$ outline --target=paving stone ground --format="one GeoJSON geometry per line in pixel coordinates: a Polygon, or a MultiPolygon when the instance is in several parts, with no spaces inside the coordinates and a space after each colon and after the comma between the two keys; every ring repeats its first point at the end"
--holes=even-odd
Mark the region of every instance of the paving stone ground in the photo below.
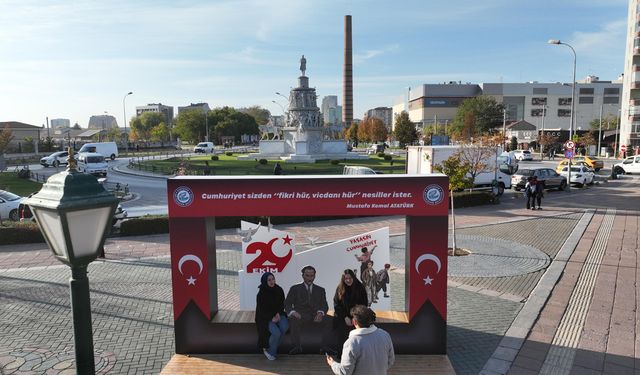
{"type": "MultiPolygon", "coordinates": [[[[167,234],[132,238],[109,239],[106,245],[107,260],[95,262],[89,267],[97,369],[100,374],[157,374],[174,353],[173,321],[167,234]]],[[[53,259],[45,244],[0,247],[0,374],[73,374],[73,343],[68,288],[69,270],[53,259]]],[[[545,272],[544,268],[520,275],[499,277],[489,274],[449,278],[448,301],[448,354],[458,374],[479,374],[522,309],[529,295],[545,272]]],[[[515,244],[514,248],[531,248],[554,259],[582,216],[584,205],[554,193],[548,194],[545,211],[524,211],[520,201],[504,202],[497,206],[458,210],[458,233],[469,238],[479,237],[515,244]]],[[[404,256],[403,242],[404,220],[397,217],[388,217],[290,225],[280,228],[296,233],[301,243],[317,237],[319,241],[331,241],[365,231],[388,226],[392,235],[391,260],[393,265],[391,293],[403,296],[404,256]]],[[[561,282],[549,305],[517,358],[513,373],[526,373],[528,360],[543,361],[548,349],[548,327],[557,326],[552,318],[560,313],[552,308],[562,305],[562,297],[571,293],[571,276],[579,271],[581,257],[567,264],[565,272],[568,281],[561,282]],[[545,350],[537,350],[536,344],[547,345],[545,350]]],[[[624,220],[616,219],[611,237],[617,236],[621,225],[626,234],[608,247],[604,265],[598,279],[600,285],[610,285],[610,279],[635,285],[634,277],[620,264],[636,264],[638,218],[624,220]]],[[[218,231],[219,294],[222,308],[237,307],[237,271],[240,259],[238,237],[233,231],[218,231]]],[[[598,312],[588,314],[584,339],[579,346],[589,353],[601,354],[609,369],[635,358],[620,334],[603,347],[588,343],[588,337],[605,337],[597,330],[598,312]]],[[[625,301],[632,299],[628,289],[621,288],[609,290],[596,289],[597,302],[609,307],[610,331],[630,330],[625,314],[632,308],[625,301]]],[[[597,357],[577,354],[577,360],[585,368],[598,366],[586,361],[597,357]]],[[[598,214],[592,225],[596,228],[587,230],[583,242],[592,239],[598,224],[598,214]]],[[[522,256],[516,252],[509,257],[515,262],[522,262],[522,256]]],[[[393,307],[400,309],[404,302],[397,298],[393,307]]],[[[628,189],[637,189],[637,185],[620,185],[628,189]]],[[[622,200],[619,204],[627,207],[631,202],[622,200]]],[[[576,257],[580,254],[583,245],[579,245],[576,257]]]]}

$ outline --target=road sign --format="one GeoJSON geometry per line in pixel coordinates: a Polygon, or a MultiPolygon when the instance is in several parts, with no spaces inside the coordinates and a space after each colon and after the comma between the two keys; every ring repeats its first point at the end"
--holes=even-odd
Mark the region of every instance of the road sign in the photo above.
{"type": "Polygon", "coordinates": [[[625,144],[621,144],[620,146],[620,150],[623,152],[626,152],[626,146],[625,144]]]}
{"type": "Polygon", "coordinates": [[[573,150],[566,150],[565,153],[565,157],[569,159],[572,159],[574,155],[574,154],[573,150]]]}
{"type": "Polygon", "coordinates": [[[575,145],[575,143],[573,141],[569,140],[565,143],[565,148],[568,149],[574,149],[575,145]]]}

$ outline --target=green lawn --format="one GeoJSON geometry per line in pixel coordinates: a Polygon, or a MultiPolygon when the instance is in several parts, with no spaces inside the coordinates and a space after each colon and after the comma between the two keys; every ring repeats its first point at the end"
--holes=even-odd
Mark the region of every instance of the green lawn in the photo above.
{"type": "MultiPolygon", "coordinates": [[[[404,173],[406,160],[402,158],[392,159],[393,164],[377,156],[371,156],[366,160],[342,160],[336,165],[331,164],[328,159],[311,164],[303,163],[288,163],[280,162],[283,169],[283,174],[341,174],[345,165],[358,166],[367,166],[378,172],[386,174],[399,173],[404,173]]],[[[203,174],[207,162],[212,175],[267,175],[272,174],[276,161],[269,161],[264,165],[255,160],[237,160],[236,155],[229,156],[219,155],[219,160],[215,161],[211,160],[211,155],[196,156],[189,159],[189,174],[203,174]]],[[[141,168],[158,173],[172,174],[180,165],[180,158],[171,158],[164,160],[150,160],[141,162],[141,168]]]]}
{"type": "Polygon", "coordinates": [[[17,173],[11,172],[2,172],[0,175],[0,190],[6,190],[18,195],[23,196],[27,196],[32,193],[40,190],[42,183],[35,182],[27,179],[22,179],[17,177],[17,173]]]}

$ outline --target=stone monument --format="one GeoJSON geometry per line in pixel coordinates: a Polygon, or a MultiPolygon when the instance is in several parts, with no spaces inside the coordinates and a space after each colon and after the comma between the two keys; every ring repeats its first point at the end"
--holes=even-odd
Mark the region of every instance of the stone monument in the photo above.
{"type": "Polygon", "coordinates": [[[297,163],[312,163],[317,160],[334,159],[364,159],[368,156],[347,151],[347,141],[341,138],[335,128],[325,127],[317,103],[317,98],[315,88],[309,88],[309,79],[306,75],[306,59],[303,54],[300,60],[300,68],[301,74],[298,78],[298,86],[292,89],[289,96],[288,109],[283,127],[264,126],[262,139],[259,143],[259,153],[251,154],[238,159],[251,159],[262,158],[297,163]],[[265,132],[274,134],[273,139],[269,139],[265,132]]]}

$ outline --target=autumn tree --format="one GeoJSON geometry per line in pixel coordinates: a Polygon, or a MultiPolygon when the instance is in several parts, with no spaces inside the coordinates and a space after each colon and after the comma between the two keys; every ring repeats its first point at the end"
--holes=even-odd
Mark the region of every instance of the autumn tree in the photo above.
{"type": "Polygon", "coordinates": [[[140,115],[134,118],[131,123],[131,139],[135,141],[147,140],[151,140],[151,130],[160,124],[165,122],[165,118],[164,114],[157,112],[145,112],[140,115]]]}
{"type": "Polygon", "coordinates": [[[357,144],[359,140],[358,137],[357,133],[358,129],[358,125],[354,123],[352,123],[350,127],[345,131],[345,138],[351,142],[349,143],[356,144],[357,144]]]}
{"type": "Polygon", "coordinates": [[[168,126],[163,122],[151,129],[150,134],[150,138],[152,141],[159,142],[165,142],[169,140],[170,138],[170,130],[168,126]]]}
{"type": "Polygon", "coordinates": [[[369,131],[369,137],[372,142],[385,142],[387,138],[388,133],[387,129],[382,120],[378,118],[374,117],[366,118],[370,123],[368,131],[369,131]]]}
{"type": "Polygon", "coordinates": [[[0,155],[4,154],[7,150],[10,143],[13,139],[14,137],[11,129],[9,125],[5,125],[5,126],[0,132],[0,155]]]}
{"type": "Polygon", "coordinates": [[[400,114],[396,115],[395,122],[395,126],[394,133],[395,139],[399,142],[401,147],[412,144],[418,139],[418,135],[415,126],[411,121],[407,112],[403,110],[400,114]]]}
{"type": "Polygon", "coordinates": [[[362,120],[358,125],[357,130],[357,136],[359,140],[365,142],[369,142],[371,141],[369,132],[370,124],[367,117],[367,119],[362,120]]]}

